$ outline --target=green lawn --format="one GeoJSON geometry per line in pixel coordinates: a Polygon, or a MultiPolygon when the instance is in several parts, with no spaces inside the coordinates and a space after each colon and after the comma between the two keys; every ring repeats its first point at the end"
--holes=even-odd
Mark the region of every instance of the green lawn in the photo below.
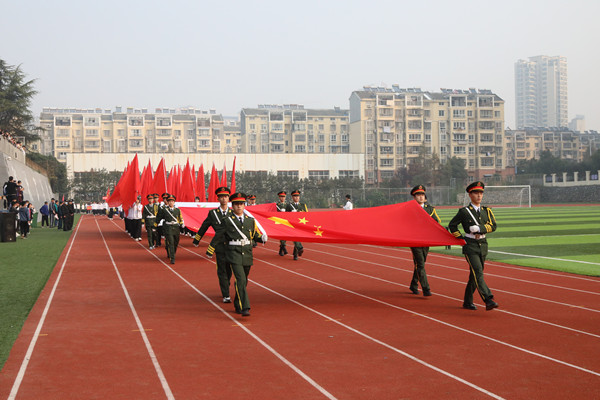
{"type": "MultiPolygon", "coordinates": [[[[66,232],[48,228],[31,228],[31,234],[27,239],[17,238],[16,242],[0,242],[0,368],[4,365],[13,344],[22,327],[24,322],[51,274],[72,232],[66,232]]],[[[76,214],[75,225],[80,217],[76,214]]]]}
{"type": "MultiPolygon", "coordinates": [[[[548,207],[516,208],[492,208],[498,224],[497,231],[488,235],[489,250],[488,259],[513,264],[594,276],[600,276],[600,206],[587,206],[548,207]]],[[[438,209],[438,214],[442,219],[442,223],[445,227],[456,213],[456,209],[438,209]]],[[[461,256],[461,248],[454,246],[450,251],[436,246],[431,251],[461,256]]]]}

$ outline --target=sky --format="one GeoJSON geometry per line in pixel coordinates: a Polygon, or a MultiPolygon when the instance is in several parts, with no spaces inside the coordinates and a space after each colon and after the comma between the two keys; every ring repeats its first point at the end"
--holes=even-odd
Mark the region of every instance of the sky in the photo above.
{"type": "Polygon", "coordinates": [[[31,104],[34,115],[38,116],[43,107],[113,109],[117,106],[149,109],[191,107],[204,110],[213,109],[225,116],[237,116],[242,108],[255,107],[259,104],[302,104],[307,108],[348,108],[351,93],[366,86],[418,87],[423,90],[438,91],[442,88],[465,89],[489,89],[505,100],[506,128],[515,128],[514,62],[536,55],[567,56],[568,70],[569,120],[577,115],[585,115],[587,129],[600,130],[600,84],[597,18],[600,13],[600,1],[511,0],[491,1],[318,0],[288,1],[184,1],[180,0],[24,1],[0,0],[1,29],[0,40],[0,58],[12,65],[20,65],[29,79],[34,79],[38,92],[31,104]]]}

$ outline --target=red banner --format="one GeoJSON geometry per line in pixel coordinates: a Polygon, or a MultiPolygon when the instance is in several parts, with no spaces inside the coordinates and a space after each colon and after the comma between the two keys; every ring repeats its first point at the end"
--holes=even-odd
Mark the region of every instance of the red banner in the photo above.
{"type": "MultiPolygon", "coordinates": [[[[245,208],[246,212],[256,219],[262,231],[267,233],[268,237],[272,239],[306,242],[329,243],[367,244],[387,246],[410,247],[420,247],[454,245],[462,246],[464,241],[454,237],[442,226],[435,221],[413,200],[407,202],[385,206],[350,210],[317,211],[301,212],[276,212],[274,203],[264,204],[245,208]]],[[[185,224],[191,229],[197,230],[211,209],[217,207],[218,203],[183,203],[178,205],[182,212],[185,224]]]]}

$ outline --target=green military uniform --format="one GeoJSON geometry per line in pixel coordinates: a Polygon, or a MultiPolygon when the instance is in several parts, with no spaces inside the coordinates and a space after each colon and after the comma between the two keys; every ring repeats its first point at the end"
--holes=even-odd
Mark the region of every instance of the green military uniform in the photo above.
{"type": "Polygon", "coordinates": [[[156,219],[158,212],[159,208],[157,204],[153,203],[151,204],[146,204],[142,211],[142,221],[145,225],[147,233],[149,248],[153,249],[157,242],[157,234],[158,236],[157,227],[157,223],[156,219]]]}
{"type": "MultiPolygon", "coordinates": [[[[411,250],[413,256],[414,270],[412,279],[410,285],[410,289],[413,293],[418,294],[418,283],[420,282],[423,293],[426,297],[431,294],[425,268],[426,259],[429,251],[429,247],[412,247],[411,250]]],[[[441,220],[437,214],[434,207],[426,203],[423,208],[436,222],[441,223],[441,220]]]]}
{"type": "MultiPolygon", "coordinates": [[[[307,212],[308,210],[307,205],[302,202],[295,203],[291,202],[286,205],[286,212],[307,212]]],[[[296,261],[300,255],[301,257],[303,253],[303,246],[301,242],[296,242],[295,240],[294,245],[294,250],[293,254],[296,261]]],[[[292,194],[293,195],[294,191],[292,194]]]]}
{"type": "MultiPolygon", "coordinates": [[[[276,207],[278,212],[285,212],[287,208],[288,202],[284,200],[283,202],[281,200],[276,203],[276,207]]],[[[280,246],[279,255],[282,256],[288,254],[286,247],[287,242],[284,240],[280,240],[280,246]]],[[[283,196],[285,199],[286,192],[282,191],[278,193],[278,196],[283,196]]]]}
{"type": "MultiPolygon", "coordinates": [[[[469,309],[476,309],[473,303],[473,294],[476,289],[486,305],[486,309],[489,310],[498,306],[493,300],[493,296],[484,279],[484,265],[488,251],[488,244],[485,235],[495,231],[497,227],[496,221],[492,209],[481,205],[478,211],[472,203],[467,206],[460,208],[449,224],[448,229],[455,237],[464,239],[466,243],[462,248],[462,252],[465,256],[470,268],[469,279],[465,290],[463,307],[469,309]],[[458,228],[461,224],[465,234],[461,234],[458,228]],[[475,230],[475,233],[471,230],[472,226],[475,230]]],[[[474,190],[483,191],[484,184],[480,182],[475,182],[466,188],[469,193],[474,190]]]]}
{"type": "Polygon", "coordinates": [[[180,235],[180,226],[183,225],[183,220],[181,216],[181,211],[175,207],[172,208],[167,205],[162,208],[158,213],[157,219],[162,226],[165,239],[165,245],[167,252],[167,257],[171,259],[171,264],[175,264],[175,256],[179,241],[180,235]]]}
{"type": "MultiPolygon", "coordinates": [[[[207,251],[211,254],[216,254],[217,274],[222,295],[224,299],[230,297],[230,281],[232,274],[230,263],[227,261],[226,252],[226,242],[223,236],[221,236],[221,240],[210,244],[207,251]]],[[[230,208],[224,211],[219,207],[210,211],[197,232],[193,241],[194,245],[198,244],[206,232],[209,227],[212,227],[216,235],[218,231],[224,228],[225,219],[233,214],[230,208]]]]}
{"type": "Polygon", "coordinates": [[[244,215],[242,223],[236,215],[232,214],[224,220],[223,227],[217,233],[211,242],[211,247],[222,241],[226,241],[226,259],[230,263],[235,279],[235,285],[236,293],[233,301],[237,313],[247,312],[250,308],[250,304],[246,288],[248,277],[253,262],[252,241],[263,242],[262,235],[258,229],[255,219],[244,215]]]}

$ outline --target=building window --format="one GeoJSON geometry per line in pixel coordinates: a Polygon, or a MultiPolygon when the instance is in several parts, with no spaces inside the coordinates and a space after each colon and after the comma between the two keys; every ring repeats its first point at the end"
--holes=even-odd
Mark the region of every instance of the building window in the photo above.
{"type": "Polygon", "coordinates": [[[128,119],[128,125],[134,127],[132,126],[138,127],[142,127],[144,124],[144,120],[142,116],[129,116],[128,119]]]}
{"type": "Polygon", "coordinates": [[[454,149],[454,154],[462,154],[462,155],[466,154],[466,147],[464,146],[455,146],[454,149]]]}
{"type": "Polygon", "coordinates": [[[169,127],[172,125],[171,120],[171,118],[163,117],[157,117],[156,120],[156,126],[165,127],[169,127]]]}
{"type": "Polygon", "coordinates": [[[422,134],[409,134],[409,142],[420,142],[422,140],[421,135],[422,134]]]}
{"type": "Polygon", "coordinates": [[[465,110],[461,109],[456,109],[454,110],[453,111],[453,118],[464,118],[465,116],[465,110]]]}
{"type": "Polygon", "coordinates": [[[132,147],[142,147],[143,145],[143,140],[139,139],[133,139],[129,140],[129,146],[132,147]]]}
{"type": "Polygon", "coordinates": [[[330,137],[330,142],[337,142],[337,135],[335,134],[331,134],[330,137]]]}
{"type": "Polygon", "coordinates": [[[453,129],[456,130],[465,130],[465,122],[455,122],[457,121],[453,122],[453,129]]]}
{"type": "Polygon", "coordinates": [[[63,116],[59,117],[55,117],[55,126],[71,126],[71,117],[67,116],[63,116]]]}
{"type": "Polygon", "coordinates": [[[329,171],[327,170],[309,170],[308,175],[309,179],[316,179],[318,180],[329,179],[329,171]]]}
{"type": "Polygon", "coordinates": [[[58,140],[57,143],[56,147],[59,148],[69,148],[70,146],[70,141],[66,140],[58,140]]]}
{"type": "Polygon", "coordinates": [[[359,171],[357,170],[341,170],[338,172],[338,176],[341,178],[358,178],[359,176],[359,171]]]}
{"type": "Polygon", "coordinates": [[[100,141],[98,140],[86,140],[85,143],[85,147],[88,148],[95,148],[100,147],[100,141]]]}
{"type": "Polygon", "coordinates": [[[305,153],[306,151],[306,146],[304,145],[295,145],[294,151],[297,153],[305,153]]]}
{"type": "Polygon", "coordinates": [[[380,167],[393,167],[394,163],[394,160],[392,159],[380,159],[380,167]]]}
{"type": "Polygon", "coordinates": [[[296,171],[277,171],[277,176],[295,178],[299,178],[299,173],[296,169],[296,171]]]}

